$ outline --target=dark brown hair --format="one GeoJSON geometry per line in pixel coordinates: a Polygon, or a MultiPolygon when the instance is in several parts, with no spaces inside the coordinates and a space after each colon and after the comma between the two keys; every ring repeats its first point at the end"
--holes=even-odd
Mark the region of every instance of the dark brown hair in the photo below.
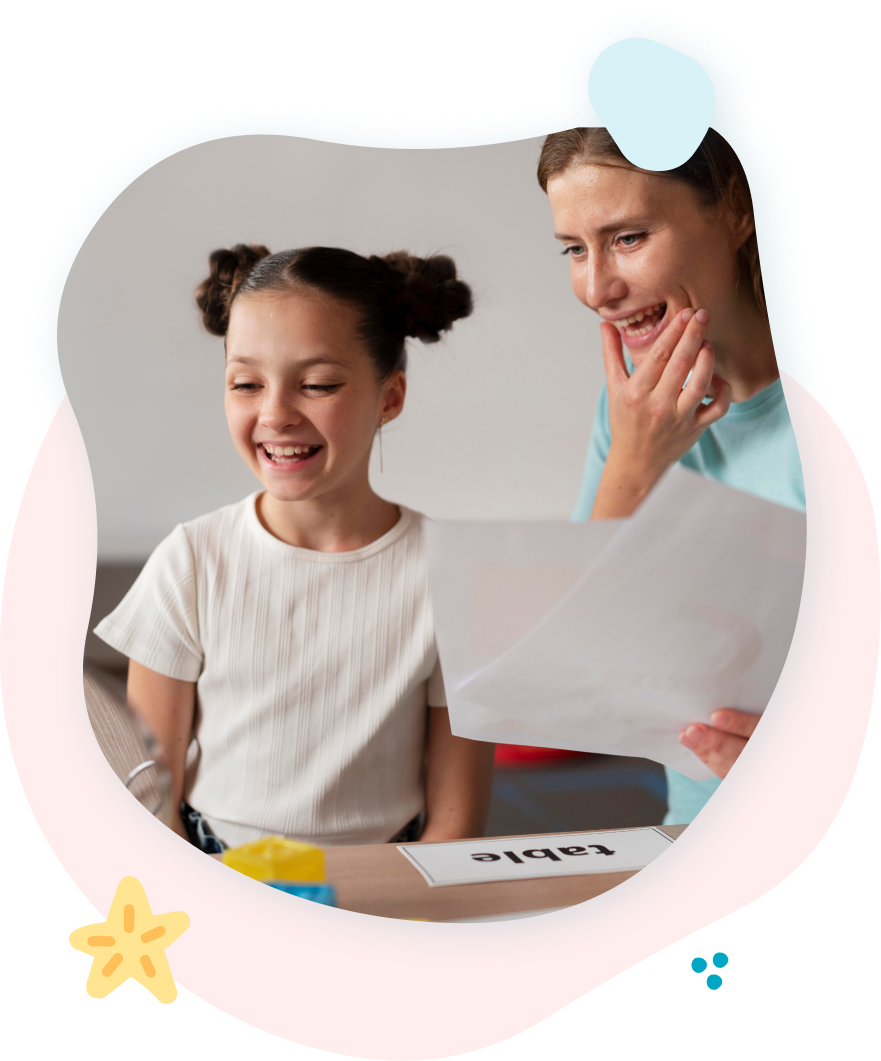
{"type": "MultiPolygon", "coordinates": [[[[683,165],[669,171],[651,171],[635,166],[626,159],[606,128],[579,127],[551,134],[544,141],[538,166],[538,182],[546,193],[549,180],[576,164],[587,164],[619,166],[686,183],[696,189],[708,205],[724,204],[735,217],[747,214],[753,218],[753,207],[746,175],[736,154],[726,140],[712,128],[708,130],[696,151],[683,165]]],[[[767,313],[756,234],[754,230],[738,250],[741,277],[763,313],[767,313]]]]}
{"type": "Polygon", "coordinates": [[[226,336],[232,304],[237,297],[260,292],[311,289],[355,307],[361,314],[359,331],[382,381],[395,371],[406,367],[405,339],[412,336],[426,343],[437,342],[454,321],[469,316],[473,307],[471,289],[458,278],[453,260],[441,254],[422,259],[402,251],[387,255],[366,257],[340,248],[312,247],[271,254],[265,246],[239,244],[229,249],[216,250],[209,256],[210,274],[200,285],[194,295],[206,329],[214,335],[226,336]]]}

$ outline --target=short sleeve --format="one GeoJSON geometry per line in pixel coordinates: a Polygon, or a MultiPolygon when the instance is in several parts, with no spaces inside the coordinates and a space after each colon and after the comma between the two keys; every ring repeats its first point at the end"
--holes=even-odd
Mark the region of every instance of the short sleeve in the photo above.
{"type": "Polygon", "coordinates": [[[439,658],[428,680],[427,697],[427,702],[429,707],[447,707],[447,701],[441,668],[439,658]]]}
{"type": "Polygon", "coordinates": [[[607,388],[604,382],[598,401],[587,453],[579,495],[571,517],[572,522],[585,522],[590,520],[598,488],[610,447],[611,441],[607,388]]]}
{"type": "Polygon", "coordinates": [[[97,625],[94,632],[115,649],[144,666],[168,677],[186,681],[197,681],[202,668],[203,657],[199,633],[195,563],[190,543],[183,526],[178,526],[153,552],[134,584],[117,608],[97,625]]]}

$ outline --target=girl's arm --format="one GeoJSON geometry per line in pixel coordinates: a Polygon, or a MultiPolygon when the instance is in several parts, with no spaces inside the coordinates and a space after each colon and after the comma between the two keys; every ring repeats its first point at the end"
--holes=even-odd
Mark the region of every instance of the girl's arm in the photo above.
{"type": "Polygon", "coordinates": [[[148,725],[164,751],[171,778],[174,813],[173,818],[173,830],[185,838],[185,833],[179,810],[183,794],[186,755],[194,723],[196,683],[167,677],[130,659],[128,673],[127,692],[128,702],[137,715],[148,725]]]}
{"type": "Polygon", "coordinates": [[[426,792],[427,814],[421,842],[433,842],[482,836],[490,801],[494,744],[452,736],[447,708],[429,708],[426,792]]]}

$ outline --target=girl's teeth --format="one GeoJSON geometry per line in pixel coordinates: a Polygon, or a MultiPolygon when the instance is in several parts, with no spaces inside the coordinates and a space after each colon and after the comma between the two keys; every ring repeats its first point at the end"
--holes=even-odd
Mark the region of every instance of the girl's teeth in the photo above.
{"type": "Polygon", "coordinates": [[[308,446],[273,446],[269,444],[264,444],[264,450],[275,462],[282,461],[286,458],[308,454],[316,447],[308,446]]]}

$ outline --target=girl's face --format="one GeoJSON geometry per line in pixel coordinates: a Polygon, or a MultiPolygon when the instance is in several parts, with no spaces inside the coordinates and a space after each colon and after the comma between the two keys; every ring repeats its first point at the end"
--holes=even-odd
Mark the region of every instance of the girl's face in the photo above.
{"type": "Polygon", "coordinates": [[[279,501],[332,500],[334,493],[367,485],[369,457],[375,432],[384,416],[392,420],[402,410],[406,384],[402,371],[379,383],[374,366],[357,332],[359,317],[356,309],[309,290],[246,295],[234,301],[226,341],[226,416],[238,452],[272,497],[279,501]]]}
{"type": "Polygon", "coordinates": [[[635,365],[642,361],[670,321],[684,308],[707,310],[710,320],[707,338],[718,341],[737,314],[738,247],[752,232],[750,219],[744,219],[737,227],[722,207],[707,207],[693,188],[682,181],[661,178],[624,167],[584,164],[573,166],[548,182],[547,190],[554,218],[556,235],[570,257],[572,288],[581,302],[618,327],[635,365]]]}

